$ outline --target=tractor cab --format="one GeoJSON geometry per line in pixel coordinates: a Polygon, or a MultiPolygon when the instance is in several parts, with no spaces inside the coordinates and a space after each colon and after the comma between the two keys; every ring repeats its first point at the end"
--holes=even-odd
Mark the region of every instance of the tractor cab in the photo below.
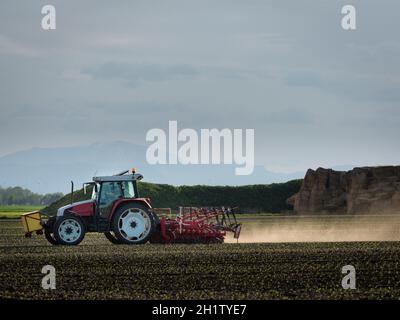
{"type": "Polygon", "coordinates": [[[130,174],[123,173],[113,176],[106,176],[94,177],[93,182],[85,183],[84,186],[84,192],[87,193],[87,186],[92,187],[92,195],[91,199],[94,203],[93,212],[94,215],[98,215],[102,219],[109,219],[113,209],[116,203],[120,203],[129,200],[137,199],[139,198],[137,186],[137,181],[143,178],[142,174],[138,174],[134,173],[130,174]]]}

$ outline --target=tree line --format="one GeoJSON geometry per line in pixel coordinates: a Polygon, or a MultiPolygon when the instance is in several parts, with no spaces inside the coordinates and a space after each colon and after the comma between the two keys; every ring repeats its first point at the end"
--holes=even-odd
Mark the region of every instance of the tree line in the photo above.
{"type": "Polygon", "coordinates": [[[277,183],[266,185],[224,186],[208,186],[204,185],[186,186],[175,186],[163,184],[154,184],[142,182],[138,182],[139,195],[142,197],[151,197],[153,207],[170,207],[174,209],[180,206],[198,206],[196,207],[208,206],[212,207],[223,206],[239,207],[244,212],[280,212],[292,209],[286,202],[288,198],[299,191],[301,184],[301,180],[295,180],[284,183],[277,183]]]}
{"type": "MultiPolygon", "coordinates": [[[[226,186],[207,186],[203,185],[191,186],[174,186],[166,184],[156,184],[144,182],[138,182],[139,196],[146,198],[151,198],[151,203],[153,207],[164,208],[170,208],[176,211],[179,206],[213,207],[224,206],[239,207],[242,212],[253,213],[267,212],[276,213],[283,212],[292,209],[286,202],[287,199],[299,191],[302,180],[294,180],[284,183],[277,183],[266,185],[226,186]]],[[[71,203],[71,195],[66,195],[43,210],[42,213],[51,215],[55,214],[58,208],[71,203]]],[[[92,192],[88,189],[85,195],[82,190],[74,192],[74,201],[82,201],[90,198],[92,192]]]]}
{"type": "Polygon", "coordinates": [[[64,196],[63,193],[49,193],[44,195],[35,193],[27,189],[20,187],[12,187],[4,188],[0,187],[0,205],[37,205],[46,206],[60,199],[64,196]]]}

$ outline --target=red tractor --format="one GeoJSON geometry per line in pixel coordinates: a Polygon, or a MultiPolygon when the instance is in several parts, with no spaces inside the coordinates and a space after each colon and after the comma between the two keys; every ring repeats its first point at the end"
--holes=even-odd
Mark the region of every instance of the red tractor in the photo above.
{"type": "MultiPolygon", "coordinates": [[[[188,212],[183,207],[175,218],[164,216],[159,216],[155,213],[161,210],[153,209],[149,198],[140,198],[138,193],[137,182],[144,177],[132,170],[132,172],[126,171],[113,176],[94,177],[93,182],[85,183],[84,187],[85,193],[88,186],[92,187],[92,196],[90,200],[74,202],[58,209],[56,216],[45,218],[36,212],[23,215],[23,222],[27,237],[34,231],[38,234],[44,233],[47,239],[51,244],[76,245],[80,243],[87,232],[94,232],[103,233],[113,244],[143,244],[147,242],[158,243],[222,243],[227,231],[233,232],[235,238],[239,238],[241,227],[236,221],[234,210],[227,208],[189,208],[188,212]],[[39,227],[29,229],[29,221],[39,227]]],[[[73,189],[71,196],[73,200],[73,189]]]]}

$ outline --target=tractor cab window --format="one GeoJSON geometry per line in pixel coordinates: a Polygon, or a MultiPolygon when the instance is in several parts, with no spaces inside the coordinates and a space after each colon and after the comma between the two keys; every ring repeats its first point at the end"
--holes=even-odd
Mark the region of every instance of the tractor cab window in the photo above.
{"type": "Polygon", "coordinates": [[[132,181],[121,181],[117,182],[104,182],[101,184],[100,193],[98,201],[99,201],[99,206],[100,216],[103,218],[108,218],[111,212],[114,202],[119,199],[124,198],[135,198],[135,190],[134,185],[132,181]]]}
{"type": "Polygon", "coordinates": [[[125,181],[121,183],[121,187],[123,192],[124,198],[135,198],[135,194],[133,182],[131,181],[125,181]]]}
{"type": "Polygon", "coordinates": [[[102,206],[107,206],[111,204],[116,200],[124,197],[123,196],[123,195],[121,186],[119,182],[104,182],[101,187],[100,204],[102,206]]]}

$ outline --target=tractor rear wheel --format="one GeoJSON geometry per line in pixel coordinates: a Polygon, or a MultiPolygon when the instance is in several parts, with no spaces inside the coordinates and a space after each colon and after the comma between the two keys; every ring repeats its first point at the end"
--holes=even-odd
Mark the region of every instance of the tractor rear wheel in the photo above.
{"type": "Polygon", "coordinates": [[[55,239],[59,244],[66,245],[78,245],[83,239],[85,235],[85,227],[82,221],[78,217],[72,216],[64,216],[62,217],[58,217],[54,225],[53,234],[55,239]]]}
{"type": "Polygon", "coordinates": [[[121,243],[128,244],[144,244],[149,240],[156,228],[155,217],[149,208],[143,205],[136,203],[128,203],[118,208],[113,217],[112,224],[112,229],[116,237],[121,243]]]}

